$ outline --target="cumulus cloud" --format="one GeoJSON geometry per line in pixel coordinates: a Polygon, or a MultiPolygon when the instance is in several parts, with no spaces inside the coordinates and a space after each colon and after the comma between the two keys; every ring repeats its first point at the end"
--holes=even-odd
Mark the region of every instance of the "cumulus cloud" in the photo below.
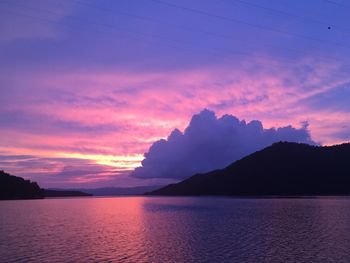
{"type": "Polygon", "coordinates": [[[197,173],[207,172],[216,169],[222,168],[247,155],[270,145],[275,142],[282,141],[298,142],[303,143],[314,144],[307,129],[308,124],[304,123],[302,127],[298,129],[291,126],[278,128],[264,129],[262,124],[259,120],[254,120],[248,123],[231,115],[227,115],[217,118],[214,112],[206,109],[193,116],[187,128],[182,132],[177,129],[173,130],[167,139],[163,139],[153,143],[142,162],[142,166],[137,168],[133,171],[132,175],[139,178],[166,178],[183,179],[197,173]]]}

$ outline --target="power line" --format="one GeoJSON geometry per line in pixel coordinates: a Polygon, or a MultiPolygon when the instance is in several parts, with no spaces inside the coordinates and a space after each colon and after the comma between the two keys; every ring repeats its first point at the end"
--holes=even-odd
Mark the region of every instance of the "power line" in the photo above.
{"type": "MultiPolygon", "coordinates": [[[[157,38],[168,41],[177,41],[168,38],[161,35],[149,33],[144,33],[144,32],[127,29],[122,28],[115,25],[106,24],[102,23],[97,23],[93,21],[88,21],[93,25],[103,27],[112,28],[112,29],[120,31],[129,33],[140,34],[146,36],[150,36],[156,38],[157,38]]],[[[37,11],[48,13],[50,13],[57,16],[61,16],[63,15],[54,11],[41,8],[34,7],[22,5],[14,4],[14,5],[37,11]]],[[[65,18],[73,19],[73,20],[84,23],[85,25],[85,21],[84,21],[78,17],[70,15],[64,15],[65,18]]],[[[3,0],[5,1],[0,3],[10,3],[8,2],[4,2],[7,0],[3,0]]]]}
{"type": "Polygon", "coordinates": [[[269,11],[270,12],[275,13],[286,16],[292,17],[300,20],[307,21],[317,24],[323,25],[329,27],[330,25],[333,29],[344,32],[348,35],[350,35],[350,29],[348,28],[344,28],[340,26],[330,23],[319,20],[290,13],[285,11],[272,8],[268,7],[258,4],[249,2],[242,0],[227,0],[231,3],[233,3],[229,1],[233,1],[257,8],[269,11]]]}
{"type": "MultiPolygon", "coordinates": [[[[99,6],[93,5],[83,2],[77,0],[73,0],[74,3],[91,8],[114,14],[117,13],[124,16],[149,22],[157,24],[166,25],[176,28],[193,32],[197,32],[208,35],[214,37],[228,40],[232,41],[234,37],[233,35],[229,35],[200,29],[182,25],[175,24],[164,20],[155,19],[151,17],[137,15],[127,12],[114,9],[104,8],[99,6]]],[[[276,48],[288,51],[300,55],[300,53],[304,53],[306,52],[299,49],[287,47],[283,47],[279,45],[268,44],[264,43],[260,43],[260,46],[265,46],[271,48],[276,48]]],[[[340,58],[327,56],[327,57],[322,56],[320,59],[322,61],[339,61],[340,58]]],[[[255,46],[248,42],[239,40],[243,45],[249,44],[254,47],[255,46]]]]}
{"type": "MultiPolygon", "coordinates": [[[[116,27],[115,25],[110,25],[106,24],[96,23],[91,23],[97,26],[108,27],[109,29],[113,29],[118,31],[121,32],[135,34],[140,34],[144,36],[148,36],[152,38],[155,38],[163,40],[170,42],[175,42],[183,44],[181,41],[174,40],[165,38],[162,36],[157,35],[138,31],[132,31],[116,27]]],[[[64,25],[72,28],[75,29],[73,25],[63,22],[51,20],[46,18],[38,17],[26,14],[10,11],[13,15],[26,17],[43,21],[60,25],[64,25]]],[[[226,59],[226,57],[225,57],[220,54],[212,52],[204,51],[199,50],[201,49],[194,49],[166,44],[166,46],[173,48],[177,48],[182,50],[193,51],[201,53],[204,53],[210,56],[214,56],[222,59],[226,59]]],[[[48,12],[57,15],[62,15],[58,13],[50,10],[46,10],[39,8],[26,7],[28,8],[36,10],[48,12]]],[[[249,53],[237,52],[233,52],[237,55],[244,56],[249,55],[249,53]]],[[[71,16],[65,16],[72,19],[76,20],[80,20],[75,17],[71,16]]],[[[101,33],[100,31],[96,31],[100,33],[101,33]]],[[[0,2],[0,3],[4,3],[5,2],[0,2]]],[[[106,32],[102,32],[103,33],[108,33],[106,32]]],[[[91,28],[87,29],[90,30],[91,28]]]]}
{"type": "MultiPolygon", "coordinates": [[[[132,30],[126,30],[122,28],[118,27],[114,25],[104,24],[100,23],[92,22],[92,24],[99,26],[111,28],[119,31],[123,31],[123,32],[127,31],[127,33],[142,34],[140,35],[149,36],[155,38],[172,42],[180,43],[182,44],[187,42],[188,43],[195,44],[192,42],[193,43],[186,41],[180,41],[168,38],[158,34],[146,33],[138,31],[132,30]]],[[[20,6],[34,10],[37,10],[42,12],[49,13],[60,16],[61,14],[58,13],[51,10],[50,10],[34,7],[20,5],[20,6]]],[[[233,53],[236,55],[244,56],[248,55],[252,55],[248,52],[242,51],[224,51],[227,52],[233,53]]],[[[80,22],[82,20],[78,18],[70,15],[65,15],[66,18],[69,18],[80,22]]],[[[265,59],[268,57],[259,55],[255,55],[256,57],[260,57],[265,59]]],[[[288,60],[289,64],[290,62],[295,60],[288,60]]],[[[282,59],[280,60],[284,60],[288,61],[286,59],[282,59]]]]}
{"type": "Polygon", "coordinates": [[[267,31],[275,32],[278,33],[288,35],[295,37],[302,38],[309,40],[318,42],[323,44],[336,46],[348,49],[350,47],[337,42],[327,42],[321,39],[316,38],[300,34],[288,32],[288,31],[273,28],[253,23],[248,22],[238,19],[231,17],[224,16],[215,14],[201,10],[196,9],[179,5],[167,2],[160,0],[148,0],[150,1],[167,6],[178,9],[210,17],[216,18],[221,20],[228,21],[241,24],[252,27],[267,31]]]}
{"type": "MultiPolygon", "coordinates": [[[[40,17],[30,15],[16,12],[12,11],[9,11],[11,15],[30,18],[39,21],[34,21],[42,24],[49,23],[56,24],[62,26],[67,26],[74,30],[76,29],[74,25],[63,22],[48,19],[40,17]]],[[[168,44],[165,44],[165,46],[176,49],[200,53],[203,53],[209,56],[213,56],[222,59],[223,57],[216,54],[207,52],[205,53],[197,49],[193,49],[176,46],[168,44]]],[[[140,40],[144,41],[144,39],[133,35],[132,37],[137,39],[140,40]]],[[[96,32],[101,33],[108,33],[110,32],[106,32],[95,30],[96,32]]],[[[86,30],[91,30],[91,27],[86,30]]],[[[142,43],[140,42],[135,42],[138,43],[142,43]]]]}
{"type": "MultiPolygon", "coordinates": [[[[9,10],[5,11],[10,13],[6,13],[6,15],[12,15],[20,17],[24,17],[36,20],[39,20],[37,21],[33,21],[43,24],[48,23],[57,24],[57,25],[70,27],[72,29],[76,30],[76,27],[70,24],[63,22],[49,19],[41,17],[33,16],[29,14],[26,14],[18,12],[12,10],[8,11],[9,10]]],[[[107,32],[102,32],[97,30],[93,30],[96,32],[101,33],[105,33],[107,32]]],[[[91,30],[91,28],[88,29],[91,30]]],[[[0,3],[2,3],[1,1],[0,3]]]]}
{"type": "Polygon", "coordinates": [[[324,0],[324,1],[329,3],[335,5],[343,7],[348,8],[350,9],[350,5],[348,5],[341,3],[331,0],[324,0]]]}
{"type": "MultiPolygon", "coordinates": [[[[135,34],[139,34],[144,36],[148,36],[148,37],[160,39],[164,41],[179,43],[184,44],[177,40],[169,39],[159,35],[155,34],[146,33],[138,31],[133,30],[133,31],[128,30],[117,27],[114,25],[104,24],[92,22],[93,25],[105,27],[116,30],[120,32],[135,34]]],[[[12,12],[14,11],[9,11],[16,15],[21,16],[29,17],[30,18],[42,20],[42,21],[54,23],[67,26],[74,28],[71,24],[66,23],[52,20],[44,18],[32,16],[27,14],[12,12]]],[[[206,52],[207,55],[214,56],[225,59],[225,57],[218,53],[209,51],[202,51],[199,49],[193,49],[187,48],[166,44],[166,45],[171,47],[174,48],[178,48],[182,50],[201,52],[200,53],[206,52]]],[[[50,10],[46,10],[39,8],[26,7],[28,8],[41,11],[49,12],[56,15],[60,15],[60,14],[50,10]]],[[[247,52],[243,52],[233,51],[234,55],[242,56],[251,55],[251,54],[247,52]]],[[[71,16],[65,16],[68,18],[79,21],[80,20],[75,17],[71,16]]],[[[266,59],[268,57],[260,56],[254,56],[264,58],[266,59]]],[[[97,31],[97,32],[102,33],[98,31],[97,31]]],[[[89,30],[91,29],[90,27],[89,30]]]]}
{"type": "MultiPolygon", "coordinates": [[[[227,53],[223,54],[219,54],[219,53],[206,50],[194,49],[179,46],[166,43],[162,45],[175,49],[183,50],[192,52],[199,53],[218,58],[227,60],[232,62],[233,61],[227,58],[227,53]]],[[[116,30],[119,32],[124,32],[134,34],[138,34],[142,33],[143,36],[149,36],[155,38],[159,38],[159,36],[136,31],[131,31],[123,29],[118,28],[113,25],[102,24],[96,23],[92,23],[98,26],[108,27],[116,30]]],[[[45,18],[37,17],[26,14],[21,13],[17,13],[12,11],[12,13],[18,16],[23,16],[42,21],[72,27],[72,25],[63,22],[50,20],[45,18]]],[[[242,56],[251,55],[250,53],[244,52],[239,52],[229,52],[236,56],[242,56]]],[[[271,64],[264,62],[264,66],[268,66],[278,68],[282,67],[279,65],[271,64]]],[[[52,13],[56,15],[63,15],[56,12],[45,10],[45,11],[52,13]]],[[[295,61],[285,60],[288,63],[295,65],[295,61]]],[[[265,59],[271,59],[271,57],[267,57],[254,55],[256,57],[261,57],[265,59]]],[[[180,41],[165,39],[167,41],[176,42],[180,41]]],[[[33,8],[29,7],[32,9],[37,9],[44,12],[44,9],[33,8]]],[[[340,70],[340,72],[344,72],[348,75],[350,72],[340,70]]],[[[144,43],[144,39],[139,37],[135,37],[140,40],[141,39],[144,43]]],[[[77,19],[74,17],[65,15],[65,17],[71,17],[77,19]]],[[[282,58],[278,60],[283,60],[282,58]]],[[[96,31],[100,33],[100,31],[96,31]]],[[[161,39],[164,40],[164,38],[161,39]]],[[[5,2],[0,2],[3,3],[5,2]]],[[[102,32],[105,33],[107,32],[102,32]]]]}

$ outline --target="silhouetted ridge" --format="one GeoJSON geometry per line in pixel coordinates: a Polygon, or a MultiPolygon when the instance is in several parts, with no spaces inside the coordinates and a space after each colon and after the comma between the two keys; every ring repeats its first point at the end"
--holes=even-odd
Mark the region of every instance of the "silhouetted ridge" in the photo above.
{"type": "Polygon", "coordinates": [[[71,190],[79,191],[91,194],[95,196],[110,196],[131,195],[142,195],[146,192],[149,192],[159,188],[163,186],[159,185],[157,186],[147,186],[127,187],[114,187],[94,188],[91,189],[87,188],[83,188],[73,189],[71,190]]]}
{"type": "Polygon", "coordinates": [[[303,144],[283,142],[273,144],[273,145],[239,160],[221,170],[216,170],[208,173],[195,175],[179,183],[167,186],[149,193],[153,195],[227,195],[246,196],[279,195],[350,195],[350,168],[349,164],[350,156],[350,143],[327,147],[313,146],[303,144]]]}
{"type": "Polygon", "coordinates": [[[36,182],[31,182],[30,180],[26,180],[20,177],[15,176],[8,174],[3,171],[0,171],[0,200],[23,199],[41,199],[45,197],[58,197],[81,196],[92,196],[93,194],[83,192],[79,191],[63,190],[41,189],[36,182]]]}
{"type": "Polygon", "coordinates": [[[20,177],[14,176],[8,174],[3,171],[0,171],[0,200],[15,199],[39,199],[44,197],[43,190],[39,187],[37,183],[26,180],[20,177]]]}
{"type": "Polygon", "coordinates": [[[87,196],[93,196],[93,194],[88,193],[80,191],[74,190],[62,190],[44,189],[44,196],[47,197],[70,197],[87,196]]]}

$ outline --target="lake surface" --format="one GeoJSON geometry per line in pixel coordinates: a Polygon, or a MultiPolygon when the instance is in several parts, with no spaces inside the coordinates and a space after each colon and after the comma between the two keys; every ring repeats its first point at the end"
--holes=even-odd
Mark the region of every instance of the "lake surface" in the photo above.
{"type": "Polygon", "coordinates": [[[0,262],[173,262],[333,262],[350,262],[350,198],[296,199],[254,199],[165,197],[127,197],[99,198],[79,198],[9,201],[0,201],[0,262]]]}

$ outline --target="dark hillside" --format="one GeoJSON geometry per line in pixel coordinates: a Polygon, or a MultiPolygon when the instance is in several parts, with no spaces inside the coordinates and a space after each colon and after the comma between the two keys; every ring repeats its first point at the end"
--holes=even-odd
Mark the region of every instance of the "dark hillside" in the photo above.
{"type": "Polygon", "coordinates": [[[37,183],[26,180],[20,177],[14,176],[8,174],[3,171],[0,171],[0,200],[13,199],[37,199],[44,198],[43,190],[39,187],[37,183]]]}
{"type": "Polygon", "coordinates": [[[197,174],[179,183],[167,186],[147,194],[156,195],[225,195],[248,196],[277,195],[350,195],[350,144],[345,144],[327,147],[313,146],[295,143],[280,142],[248,156],[235,162],[229,166],[221,170],[217,170],[204,174],[197,174]]]}

